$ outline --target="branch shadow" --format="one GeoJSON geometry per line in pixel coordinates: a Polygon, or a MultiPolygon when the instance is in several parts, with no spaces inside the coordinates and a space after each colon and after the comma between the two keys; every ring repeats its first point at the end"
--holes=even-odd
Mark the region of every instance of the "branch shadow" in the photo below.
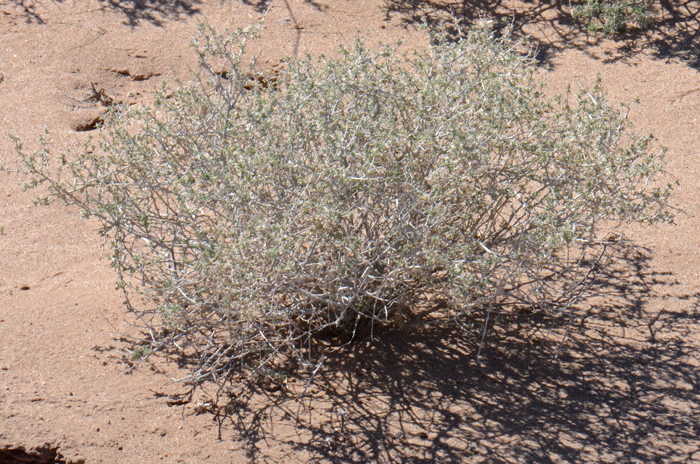
{"type": "Polygon", "coordinates": [[[483,314],[463,322],[463,331],[437,322],[388,332],[329,354],[310,387],[302,378],[287,377],[285,389],[256,388],[243,396],[219,397],[216,415],[222,439],[243,442],[242,450],[251,462],[272,463],[279,457],[268,454],[268,450],[283,450],[309,456],[308,462],[359,463],[563,462],[689,462],[700,458],[700,377],[697,333],[700,328],[700,294],[678,295],[679,285],[670,274],[651,270],[649,251],[630,247],[620,251],[616,266],[599,276],[592,297],[570,317],[541,312],[506,312],[495,317],[495,326],[489,330],[480,363],[477,358],[483,314]]]}
{"type": "MultiPolygon", "coordinates": [[[[178,21],[199,14],[202,0],[98,0],[101,9],[116,11],[124,16],[123,24],[129,27],[136,27],[143,21],[159,27],[163,27],[167,21],[178,21]]],[[[26,23],[45,24],[46,20],[42,15],[42,10],[46,9],[39,0],[9,0],[22,10],[22,15],[26,23]]],[[[60,9],[67,8],[74,8],[75,4],[70,4],[65,0],[51,0],[51,3],[60,9]]]]}
{"type": "MultiPolygon", "coordinates": [[[[659,59],[664,59],[676,57],[684,61],[694,69],[700,70],[700,32],[700,2],[674,2],[667,0],[660,0],[663,17],[659,25],[660,32],[658,36],[649,38],[649,46],[654,50],[655,56],[659,59]]],[[[642,48],[647,44],[641,43],[642,48]]]]}
{"type": "Polygon", "coordinates": [[[568,2],[564,1],[532,0],[515,1],[501,0],[464,0],[453,2],[438,0],[386,0],[385,12],[387,20],[397,15],[406,26],[419,24],[425,21],[431,27],[451,22],[454,17],[463,25],[472,25],[480,21],[490,20],[497,34],[510,25],[515,36],[528,36],[536,49],[536,59],[540,66],[552,67],[552,58],[559,52],[566,49],[577,49],[604,61],[625,60],[650,50],[657,59],[678,58],[693,68],[700,70],[700,49],[697,45],[700,35],[700,3],[696,0],[655,0],[648,3],[654,12],[654,21],[649,28],[640,28],[632,25],[622,34],[608,38],[604,34],[588,32],[584,24],[571,15],[571,5],[586,3],[581,1],[568,2]],[[593,47],[610,39],[613,45],[611,50],[606,50],[602,56],[596,56],[593,47]]]}
{"type": "Polygon", "coordinates": [[[40,12],[41,8],[41,4],[33,0],[10,0],[10,3],[13,4],[21,10],[21,15],[26,23],[43,25],[45,22],[40,12]]]}
{"type": "Polygon", "coordinates": [[[163,27],[166,21],[177,21],[187,17],[191,17],[201,12],[198,6],[202,4],[201,0],[99,0],[102,4],[111,9],[121,12],[125,18],[123,23],[130,27],[134,27],[138,25],[140,21],[145,21],[151,24],[159,27],[163,27]]]}

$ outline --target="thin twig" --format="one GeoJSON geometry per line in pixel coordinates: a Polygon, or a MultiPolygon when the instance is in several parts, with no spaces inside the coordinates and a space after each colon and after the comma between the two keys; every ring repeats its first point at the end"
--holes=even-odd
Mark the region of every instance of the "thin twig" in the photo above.
{"type": "Polygon", "coordinates": [[[305,395],[308,389],[313,381],[316,374],[322,366],[325,360],[325,354],[323,354],[318,364],[312,373],[304,389],[299,397],[300,401],[305,395]]]}

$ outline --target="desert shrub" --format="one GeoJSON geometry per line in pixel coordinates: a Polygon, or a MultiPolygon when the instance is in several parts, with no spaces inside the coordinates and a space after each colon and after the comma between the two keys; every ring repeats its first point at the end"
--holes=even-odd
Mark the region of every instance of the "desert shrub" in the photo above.
{"type": "Polygon", "coordinates": [[[630,24],[634,24],[638,27],[643,28],[649,25],[652,20],[652,14],[648,2],[644,0],[638,1],[634,0],[630,1],[626,0],[587,0],[586,4],[577,6],[573,8],[572,13],[573,17],[585,22],[587,29],[591,31],[601,31],[609,35],[613,35],[623,32],[629,28],[630,24]]]}
{"type": "Polygon", "coordinates": [[[149,332],[148,350],[172,351],[195,358],[190,383],[242,374],[249,376],[271,370],[282,358],[308,365],[328,344],[340,344],[390,325],[413,322],[419,310],[457,322],[459,315],[522,304],[536,310],[565,311],[582,295],[605,242],[598,237],[618,220],[653,221],[665,219],[668,190],[649,187],[661,170],[662,152],[650,149],[652,138],[629,135],[625,114],[609,105],[599,87],[551,100],[544,97],[533,76],[531,59],[516,51],[523,46],[479,28],[466,31],[456,43],[437,36],[427,50],[401,55],[391,46],[372,53],[360,40],[334,58],[320,57],[288,62],[286,70],[274,78],[261,78],[245,55],[245,43],[255,35],[250,29],[222,36],[206,26],[194,43],[201,67],[193,81],[161,91],[152,107],[115,111],[106,120],[99,145],[55,158],[47,147],[28,155],[17,141],[17,151],[35,185],[48,184],[47,202],[57,198],[79,206],[102,224],[101,232],[111,238],[114,265],[126,294],[146,297],[134,309],[149,332]]]}

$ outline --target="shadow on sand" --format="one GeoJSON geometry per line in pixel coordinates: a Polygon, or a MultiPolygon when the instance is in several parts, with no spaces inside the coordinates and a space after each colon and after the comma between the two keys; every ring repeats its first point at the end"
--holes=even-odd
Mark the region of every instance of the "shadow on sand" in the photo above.
{"type": "MultiPolygon", "coordinates": [[[[112,10],[121,13],[124,17],[123,23],[130,27],[135,27],[144,22],[160,27],[169,21],[177,21],[200,13],[201,0],[97,0],[97,8],[93,4],[89,10],[112,10]]],[[[43,15],[47,8],[46,2],[39,0],[9,0],[21,9],[25,23],[45,24],[46,20],[43,15]]],[[[51,0],[51,6],[61,9],[70,10],[75,9],[76,5],[65,0],[51,0]]]]}
{"type": "MultiPolygon", "coordinates": [[[[494,20],[494,27],[498,31],[511,24],[516,35],[531,35],[531,41],[536,48],[539,65],[550,66],[552,57],[560,50],[574,48],[589,52],[592,47],[606,38],[602,33],[587,33],[584,24],[572,17],[570,5],[582,4],[586,2],[549,1],[466,0],[451,2],[439,0],[387,0],[386,9],[387,18],[398,16],[406,25],[414,25],[426,21],[432,26],[445,21],[452,16],[465,25],[470,25],[480,20],[494,20]]],[[[623,60],[650,49],[657,59],[677,58],[700,71],[700,1],[653,0],[650,5],[655,14],[654,23],[647,29],[638,29],[632,25],[627,32],[613,38],[615,45],[612,54],[597,58],[610,61],[623,60]]]]}
{"type": "MultiPolygon", "coordinates": [[[[559,50],[575,48],[591,53],[592,48],[606,38],[603,34],[588,34],[583,24],[571,16],[570,1],[549,1],[467,0],[452,2],[440,0],[386,0],[384,8],[387,19],[398,17],[404,24],[414,26],[425,21],[431,26],[448,22],[452,16],[465,25],[470,25],[480,20],[492,20],[497,33],[510,24],[517,35],[531,35],[531,43],[535,46],[537,62],[542,66],[551,66],[551,60],[559,50]]],[[[627,33],[616,36],[614,50],[599,58],[608,61],[624,60],[649,49],[659,59],[677,58],[700,71],[700,0],[655,0],[650,4],[655,12],[655,22],[647,29],[630,28],[627,33]]],[[[175,21],[200,13],[201,0],[98,0],[99,9],[115,10],[123,14],[125,26],[136,27],[143,21],[161,27],[168,21],[175,21]]],[[[47,8],[40,0],[9,0],[21,9],[26,22],[43,24],[42,12],[47,8]]],[[[272,5],[271,0],[228,0],[250,6],[260,13],[267,11],[272,5]]],[[[315,0],[301,0],[320,11],[326,11],[329,7],[315,0]]],[[[74,8],[65,0],[50,0],[58,8],[74,8]]],[[[283,5],[291,11],[293,7],[287,0],[283,5]]],[[[572,3],[580,4],[580,0],[572,3]]]]}
{"type": "Polygon", "coordinates": [[[699,295],[676,295],[677,284],[671,275],[650,272],[648,251],[630,247],[621,250],[617,266],[598,278],[593,297],[578,308],[573,319],[538,313],[501,314],[487,336],[480,363],[476,360],[483,318],[474,318],[462,331],[431,324],[388,333],[329,355],[303,399],[298,397],[307,380],[287,378],[289,387],[272,393],[261,388],[244,397],[219,398],[215,416],[223,439],[241,443],[250,462],[273,463],[280,455],[268,456],[265,451],[285,449],[310,456],[310,462],[362,463],[563,462],[688,462],[700,459],[700,377],[697,335],[700,331],[699,295]],[[561,343],[567,326],[570,330],[565,344],[561,343]]]}

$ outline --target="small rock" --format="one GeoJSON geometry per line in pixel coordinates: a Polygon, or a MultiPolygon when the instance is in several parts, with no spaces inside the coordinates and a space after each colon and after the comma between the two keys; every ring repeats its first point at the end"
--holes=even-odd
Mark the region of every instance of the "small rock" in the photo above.
{"type": "Polygon", "coordinates": [[[130,77],[135,81],[142,81],[150,79],[152,77],[158,76],[161,74],[151,71],[133,71],[130,73],[130,77]]]}
{"type": "Polygon", "coordinates": [[[129,77],[134,81],[142,81],[150,79],[151,77],[160,76],[161,73],[153,71],[149,69],[145,69],[122,67],[113,67],[111,71],[123,76],[129,77]]]}
{"type": "Polygon", "coordinates": [[[82,132],[94,130],[98,128],[106,111],[105,109],[101,108],[99,109],[94,109],[80,110],[69,113],[67,117],[67,124],[71,130],[78,132],[82,132]]]}

